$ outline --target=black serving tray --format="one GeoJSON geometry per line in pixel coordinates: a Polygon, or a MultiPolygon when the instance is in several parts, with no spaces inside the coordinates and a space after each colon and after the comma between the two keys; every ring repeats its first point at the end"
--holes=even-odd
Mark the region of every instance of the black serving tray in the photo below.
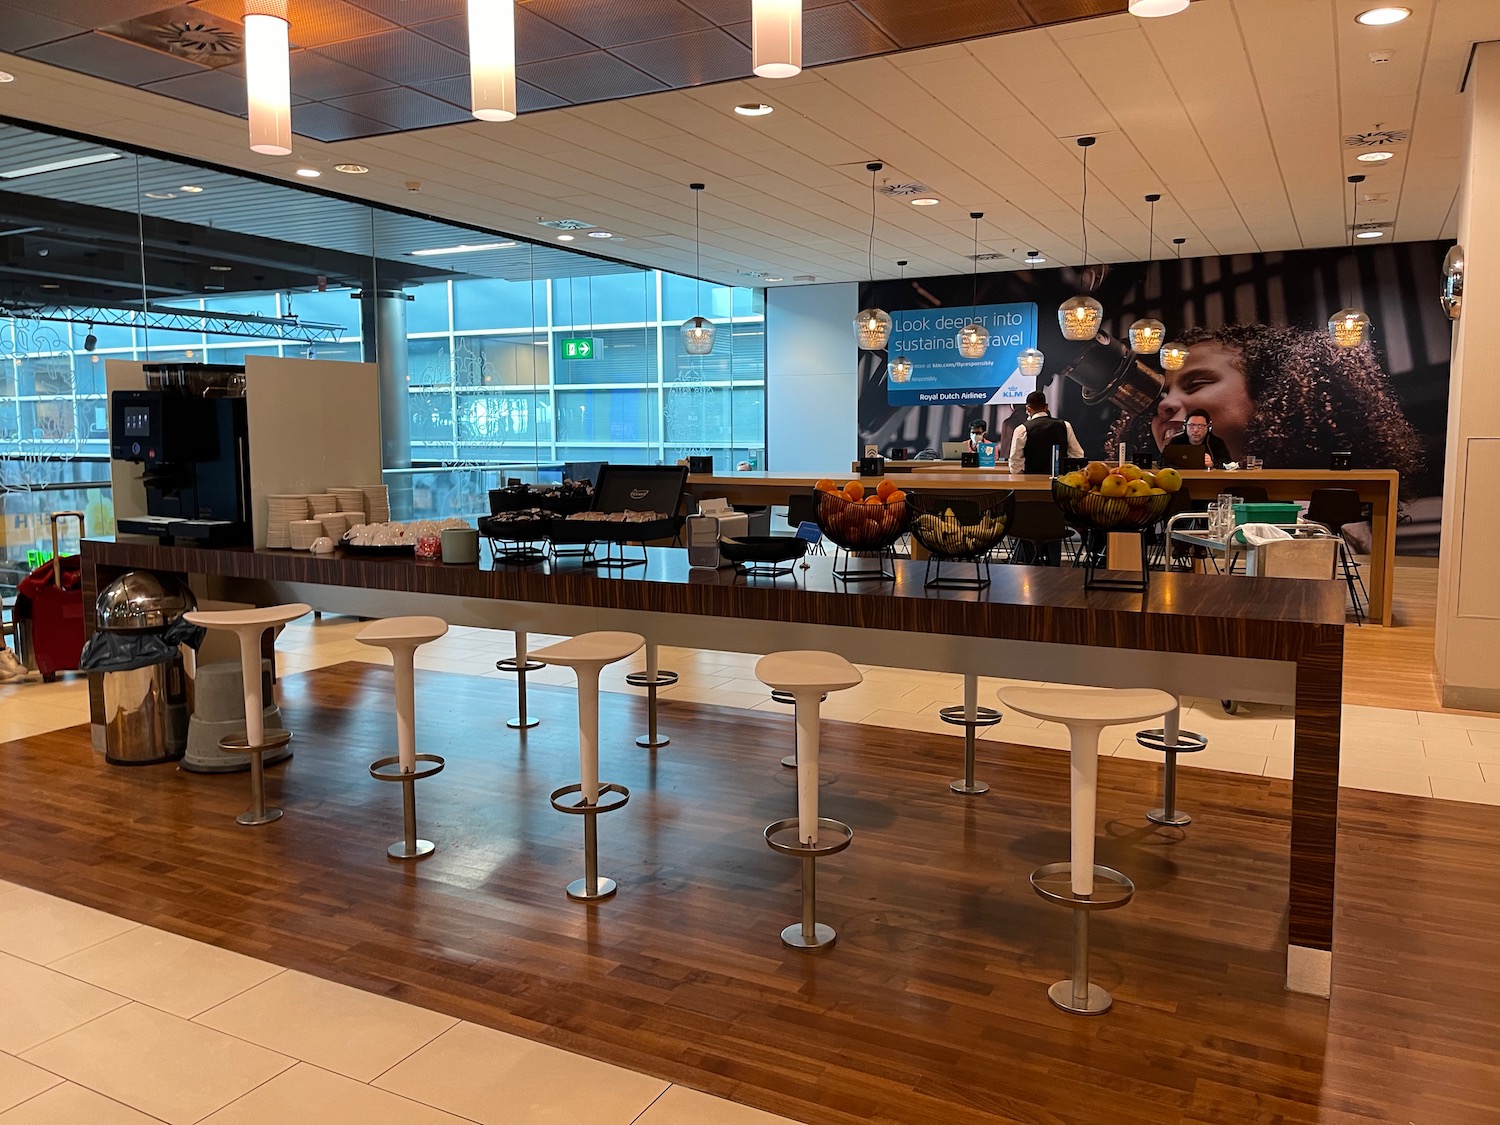
{"type": "Polygon", "coordinates": [[[535,508],[566,515],[588,510],[592,503],[593,493],[577,493],[566,495],[543,493],[530,489],[508,488],[489,489],[489,501],[491,514],[535,508]]]}
{"type": "Polygon", "coordinates": [[[799,559],[807,553],[808,545],[806,540],[788,536],[745,536],[741,537],[722,537],[719,541],[719,552],[724,559],[739,564],[757,564],[789,562],[799,559]]]}
{"type": "Polygon", "coordinates": [[[553,529],[560,519],[498,520],[489,516],[478,519],[478,532],[486,538],[514,541],[526,541],[546,539],[550,537],[553,529]]]}

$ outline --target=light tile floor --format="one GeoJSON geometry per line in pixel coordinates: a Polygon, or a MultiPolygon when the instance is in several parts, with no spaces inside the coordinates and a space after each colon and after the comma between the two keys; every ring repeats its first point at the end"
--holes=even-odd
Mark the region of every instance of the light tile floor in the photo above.
{"type": "MultiPolygon", "coordinates": [[[[1500,805],[1500,715],[1478,715],[1345,705],[1341,784],[1346,787],[1500,805]]],[[[1179,758],[1182,766],[1290,779],[1294,725],[1290,708],[1244,703],[1235,715],[1225,714],[1218,700],[1185,700],[1183,726],[1209,736],[1209,749],[1179,758]]],[[[961,729],[942,722],[936,714],[942,707],[962,702],[962,678],[955,674],[864,666],[866,684],[830,698],[822,710],[826,718],[961,738],[961,729]]],[[[679,672],[679,683],[660,690],[661,699],[787,713],[754,677],[755,655],[662,647],[659,666],[679,672]]],[[[87,721],[87,686],[80,677],[66,677],[57,683],[0,684],[0,743],[87,721]]],[[[293,622],[278,638],[279,667],[289,674],[352,660],[389,665],[389,654],[354,641],[360,622],[334,616],[293,622]]],[[[513,635],[505,632],[455,627],[444,637],[418,651],[417,667],[512,682],[515,676],[495,669],[497,659],[514,655],[513,635]]],[[[1067,731],[1057,725],[1008,714],[1001,723],[982,732],[979,738],[1062,750],[1067,748],[1067,731]]],[[[1152,761],[1161,757],[1137,746],[1132,727],[1106,729],[1101,754],[1152,761]]],[[[603,691],[645,694],[624,682],[626,674],[645,668],[643,653],[605,669],[600,681],[603,691]]],[[[529,675],[532,683],[571,686],[575,679],[568,668],[548,668],[529,675]]],[[[980,684],[979,703],[993,706],[996,690],[1011,680],[983,677],[980,684]]],[[[532,634],[528,644],[536,649],[557,638],[532,634]]]]}
{"type": "Polygon", "coordinates": [[[544,1122],[596,1125],[796,1125],[791,1121],[589,1058],[262,962],[0,881],[0,944],[25,951],[0,956],[0,1125],[262,1125],[268,1121],[330,1125],[540,1125],[544,1122]]]}

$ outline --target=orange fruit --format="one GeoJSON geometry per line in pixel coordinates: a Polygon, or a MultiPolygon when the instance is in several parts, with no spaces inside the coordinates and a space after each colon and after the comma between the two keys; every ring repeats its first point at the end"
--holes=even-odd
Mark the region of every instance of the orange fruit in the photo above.
{"type": "Polygon", "coordinates": [[[831,493],[837,490],[835,483],[830,479],[824,478],[817,481],[815,485],[815,490],[822,493],[831,493]]]}
{"type": "Polygon", "coordinates": [[[904,491],[898,488],[892,491],[885,496],[886,503],[891,504],[904,503],[906,498],[904,491]]]}
{"type": "Polygon", "coordinates": [[[867,505],[882,505],[883,503],[882,499],[876,495],[872,495],[864,498],[863,503],[867,505]]]}
{"type": "Polygon", "coordinates": [[[865,492],[863,484],[858,481],[851,481],[844,486],[843,491],[848,498],[854,501],[858,501],[863,499],[865,492]]]}
{"type": "Polygon", "coordinates": [[[897,486],[894,482],[887,479],[883,479],[878,484],[876,490],[877,495],[882,499],[886,498],[893,492],[898,491],[897,486]]]}

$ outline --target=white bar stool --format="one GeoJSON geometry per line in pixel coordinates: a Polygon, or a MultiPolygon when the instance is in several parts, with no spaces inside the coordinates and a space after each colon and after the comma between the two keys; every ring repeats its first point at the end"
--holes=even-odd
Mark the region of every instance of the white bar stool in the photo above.
{"type": "Polygon", "coordinates": [[[262,665],[261,639],[266,629],[286,624],[311,612],[311,606],[301,603],[289,603],[270,607],[215,611],[191,611],[184,616],[189,622],[207,629],[220,629],[236,633],[239,643],[245,707],[246,730],[243,735],[228,735],[220,739],[219,747],[228,753],[248,755],[250,759],[252,806],[235,819],[241,825],[260,826],[282,818],[283,809],[266,806],[263,754],[287,746],[293,733],[285,730],[266,732],[264,722],[261,669],[262,665]]]}
{"type": "Polygon", "coordinates": [[[1134,893],[1133,883],[1120,872],[1094,863],[1099,735],[1104,726],[1135,722],[1168,714],[1176,708],[1175,698],[1157,689],[1116,689],[1016,686],[999,689],[1001,704],[1018,713],[1065,725],[1070,733],[1071,861],[1039,866],[1029,877],[1035,890],[1044,899],[1073,909],[1074,944],[1072,977],[1053,984],[1047,992],[1053,1005],[1075,1014],[1102,1014],[1110,1008],[1113,999],[1105,989],[1089,982],[1089,917],[1092,911],[1113,909],[1127,905],[1134,893]]]}
{"type": "Polygon", "coordinates": [[[496,661],[497,670],[517,673],[518,714],[505,723],[509,729],[528,730],[538,725],[539,720],[528,716],[526,679],[527,673],[541,670],[546,664],[527,655],[527,632],[518,630],[514,632],[515,644],[515,656],[496,661]]]}
{"type": "Polygon", "coordinates": [[[648,705],[648,732],[636,738],[636,744],[643,748],[655,749],[669,745],[670,737],[658,737],[658,689],[676,684],[679,680],[678,672],[659,669],[658,648],[657,642],[645,641],[646,667],[644,671],[631,673],[625,677],[627,683],[633,686],[646,688],[648,705]]]}
{"type": "Polygon", "coordinates": [[[391,654],[394,670],[398,752],[396,756],[381,758],[370,765],[369,772],[375,780],[400,783],[403,788],[403,811],[404,839],[388,846],[387,855],[395,859],[413,859],[425,857],[436,849],[433,843],[416,836],[415,782],[443,771],[445,760],[437,755],[415,752],[414,656],[417,648],[446,634],[449,626],[442,619],[428,616],[407,616],[375,621],[360,631],[354,638],[361,643],[387,649],[391,654]],[[418,763],[427,765],[419,770],[418,763]]]}
{"type": "MultiPolygon", "coordinates": [[[[778,690],[772,690],[771,695],[771,701],[794,707],[796,702],[795,696],[790,692],[778,690]]],[[[782,757],[781,765],[787,768],[796,769],[798,764],[797,743],[796,729],[794,720],[794,737],[793,752],[782,757]]],[[[819,698],[819,703],[827,700],[827,693],[822,693],[819,698]]]]}
{"type": "Polygon", "coordinates": [[[844,657],[824,651],[795,650],[770,654],[758,660],[755,676],[774,691],[789,693],[795,701],[798,801],[798,817],[772,822],[764,831],[765,840],[773,850],[802,858],[802,921],[782,929],[781,940],[789,947],[806,950],[826,948],[836,942],[837,932],[830,926],[816,922],[815,859],[845,850],[852,841],[852,830],[846,823],[818,816],[818,762],[821,700],[830,692],[853,688],[863,682],[863,675],[844,657]],[[820,832],[831,833],[831,838],[820,839],[820,832]]]}
{"type": "Polygon", "coordinates": [[[943,722],[965,727],[965,777],[951,782],[949,787],[953,792],[968,795],[979,795],[988,791],[989,785],[975,780],[975,754],[977,729],[997,725],[1003,716],[997,709],[978,706],[978,677],[976,672],[964,672],[964,705],[940,708],[939,716],[943,722]]]}
{"type": "Polygon", "coordinates": [[[1146,812],[1147,819],[1163,826],[1185,826],[1192,823],[1192,816],[1176,808],[1177,770],[1177,754],[1199,752],[1207,747],[1208,739],[1200,733],[1182,730],[1180,726],[1181,712],[1180,699],[1174,697],[1174,708],[1165,715],[1163,727],[1139,731],[1136,736],[1138,744],[1147,749],[1164,753],[1163,774],[1163,807],[1146,812]]]}
{"type": "Polygon", "coordinates": [[[600,671],[605,665],[628,658],[644,646],[645,638],[635,633],[600,631],[566,639],[530,654],[544,664],[571,667],[577,676],[580,782],[559,788],[550,795],[552,806],[560,811],[584,816],[584,842],[585,878],[571,882],[565,890],[569,898],[589,903],[610,897],[618,890],[615,880],[599,876],[597,858],[597,815],[621,808],[629,801],[629,791],[622,785],[599,782],[598,749],[600,671]],[[580,797],[576,802],[563,799],[573,795],[580,797]]]}

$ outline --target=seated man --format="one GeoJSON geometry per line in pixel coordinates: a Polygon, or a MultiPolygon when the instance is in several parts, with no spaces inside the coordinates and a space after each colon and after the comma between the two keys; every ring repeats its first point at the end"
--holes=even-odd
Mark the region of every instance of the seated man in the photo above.
{"type": "Polygon", "coordinates": [[[1168,448],[1187,446],[1201,447],[1203,451],[1203,464],[1192,466],[1210,469],[1220,469],[1232,459],[1226,444],[1212,433],[1211,419],[1207,411],[1201,408],[1195,408],[1187,415],[1183,432],[1168,442],[1168,448]]]}

